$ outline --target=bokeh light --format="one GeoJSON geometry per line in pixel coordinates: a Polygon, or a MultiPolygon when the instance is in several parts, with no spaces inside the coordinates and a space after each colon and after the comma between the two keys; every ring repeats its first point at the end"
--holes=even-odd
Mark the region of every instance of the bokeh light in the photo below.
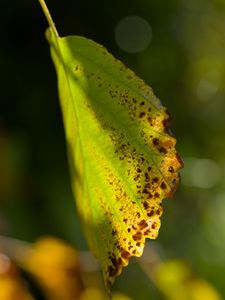
{"type": "Polygon", "coordinates": [[[120,20],[115,29],[115,39],[119,47],[126,52],[131,53],[136,53],[142,51],[147,48],[152,38],[152,31],[149,23],[143,18],[139,16],[128,16],[120,20]]]}
{"type": "Polygon", "coordinates": [[[190,158],[185,158],[185,168],[182,172],[182,184],[192,186],[205,189],[211,188],[218,184],[221,178],[222,174],[222,170],[219,164],[214,161],[210,159],[190,158]]]}

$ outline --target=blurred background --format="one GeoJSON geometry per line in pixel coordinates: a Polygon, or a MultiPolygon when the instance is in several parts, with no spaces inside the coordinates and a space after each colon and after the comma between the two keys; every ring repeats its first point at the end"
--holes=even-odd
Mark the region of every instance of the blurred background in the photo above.
{"type": "MultiPolygon", "coordinates": [[[[103,44],[113,55],[121,60],[152,87],[156,95],[168,109],[172,116],[172,129],[177,138],[177,148],[186,165],[181,173],[182,182],[173,200],[165,200],[160,234],[158,240],[149,243],[163,261],[180,260],[189,266],[193,276],[199,277],[213,289],[218,298],[214,297],[194,298],[201,300],[225,299],[225,150],[225,0],[161,0],[157,1],[149,0],[133,1],[104,0],[60,1],[47,0],[48,6],[61,36],[72,34],[82,35],[103,44]]],[[[80,252],[88,249],[83,237],[71,191],[62,121],[57,94],[56,74],[49,53],[49,48],[44,35],[47,24],[38,1],[3,1],[0,13],[0,31],[1,41],[0,54],[1,76],[0,119],[0,235],[31,243],[43,236],[49,235],[62,239],[80,252]]],[[[171,299],[167,294],[135,260],[117,280],[114,289],[124,293],[133,299],[141,300],[152,299],[156,300],[171,299]]],[[[167,270],[170,274],[174,272],[172,268],[167,270]]]]}

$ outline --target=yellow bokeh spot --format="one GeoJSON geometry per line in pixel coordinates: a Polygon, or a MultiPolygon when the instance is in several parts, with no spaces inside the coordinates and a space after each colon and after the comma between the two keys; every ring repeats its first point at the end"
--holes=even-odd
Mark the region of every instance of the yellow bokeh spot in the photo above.
{"type": "Polygon", "coordinates": [[[213,286],[208,282],[204,280],[195,277],[192,272],[191,268],[184,262],[180,260],[171,260],[160,264],[156,272],[156,284],[157,286],[167,298],[165,299],[172,300],[223,300],[219,294],[213,286]]]}
{"type": "Polygon", "coordinates": [[[23,282],[18,278],[14,278],[8,277],[2,278],[2,276],[0,276],[0,300],[17,300],[15,299],[22,300],[34,300],[33,298],[28,292],[23,284],[23,282]]]}
{"type": "Polygon", "coordinates": [[[25,283],[20,276],[19,270],[18,270],[16,265],[5,255],[0,253],[0,300],[34,300],[32,296],[29,293],[25,284],[25,283]]]}
{"type": "Polygon", "coordinates": [[[35,244],[31,252],[27,262],[27,268],[34,276],[50,299],[59,300],[72,300],[79,296],[82,288],[80,277],[79,260],[77,252],[71,247],[59,239],[50,237],[42,239],[35,244]]]}
{"type": "Polygon", "coordinates": [[[212,285],[207,282],[204,280],[199,279],[197,280],[193,280],[189,285],[189,290],[191,294],[193,300],[222,300],[221,296],[219,294],[212,285]]]}

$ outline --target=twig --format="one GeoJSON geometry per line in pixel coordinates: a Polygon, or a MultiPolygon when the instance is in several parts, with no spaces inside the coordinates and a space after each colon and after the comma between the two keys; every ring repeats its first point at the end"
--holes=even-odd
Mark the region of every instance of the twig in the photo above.
{"type": "Polygon", "coordinates": [[[48,8],[44,0],[39,0],[39,2],[41,6],[47,20],[49,24],[49,25],[52,29],[56,37],[59,37],[59,35],[55,25],[52,18],[48,8]]]}

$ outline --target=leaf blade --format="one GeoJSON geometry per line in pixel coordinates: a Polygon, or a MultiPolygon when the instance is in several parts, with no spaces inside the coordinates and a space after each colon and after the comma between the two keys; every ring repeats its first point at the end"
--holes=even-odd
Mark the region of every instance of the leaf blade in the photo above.
{"type": "Polygon", "coordinates": [[[60,100],[64,119],[64,123],[72,169],[72,184],[79,212],[90,247],[100,261],[103,271],[106,286],[110,288],[116,276],[120,274],[123,267],[127,265],[130,256],[138,256],[142,254],[146,238],[156,238],[160,227],[160,217],[162,213],[161,201],[165,198],[171,196],[176,188],[179,180],[178,170],[182,167],[182,163],[175,149],[176,139],[168,132],[169,116],[166,110],[147,85],[130,70],[108,53],[106,49],[100,45],[83,37],[73,36],[62,38],[55,38],[49,29],[48,37],[51,47],[52,56],[58,76],[60,100]]]}

